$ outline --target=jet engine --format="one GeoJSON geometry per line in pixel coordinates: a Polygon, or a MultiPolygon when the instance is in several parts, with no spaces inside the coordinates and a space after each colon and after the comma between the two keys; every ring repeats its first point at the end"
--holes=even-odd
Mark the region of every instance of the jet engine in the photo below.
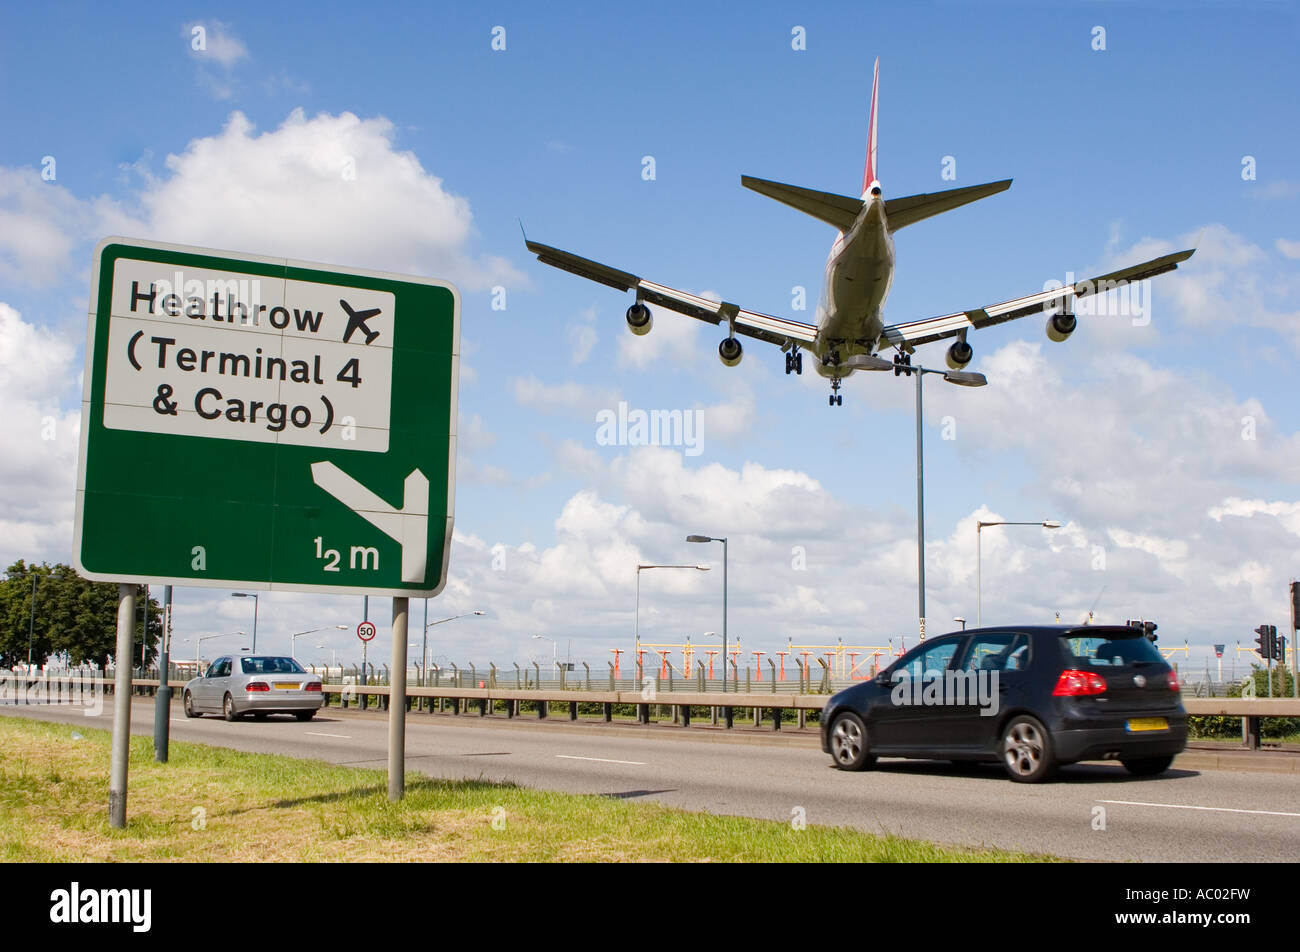
{"type": "Polygon", "coordinates": [[[1073,313],[1064,313],[1053,316],[1047,323],[1046,332],[1050,340],[1060,343],[1066,340],[1077,329],[1077,320],[1073,313]]]}
{"type": "Polygon", "coordinates": [[[960,370],[970,363],[973,357],[973,348],[965,340],[957,340],[948,348],[946,355],[946,362],[951,370],[960,370]]]}
{"type": "Polygon", "coordinates": [[[639,301],[627,308],[626,319],[629,330],[635,335],[642,336],[650,332],[653,322],[652,315],[649,308],[639,301]]]}
{"type": "Polygon", "coordinates": [[[739,340],[733,337],[728,337],[721,342],[718,348],[719,357],[723,364],[730,367],[737,366],[741,361],[743,354],[743,349],[739,340]]]}

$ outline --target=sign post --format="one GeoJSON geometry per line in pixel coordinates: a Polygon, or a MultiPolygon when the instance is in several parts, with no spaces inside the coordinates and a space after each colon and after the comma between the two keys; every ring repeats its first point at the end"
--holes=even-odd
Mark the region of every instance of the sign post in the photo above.
{"type": "MultiPolygon", "coordinates": [[[[74,538],[75,568],[90,580],[272,591],[430,597],[444,588],[452,533],[460,305],[456,289],[443,281],[298,261],[109,237],[97,245],[93,264],[74,538]],[[141,468],[139,459],[167,460],[166,467],[141,468]]],[[[114,766],[111,806],[125,816],[125,759],[119,788],[114,766]]],[[[115,720],[115,744],[129,732],[129,706],[115,720]]],[[[130,643],[118,656],[118,679],[130,675],[130,643]]]]}

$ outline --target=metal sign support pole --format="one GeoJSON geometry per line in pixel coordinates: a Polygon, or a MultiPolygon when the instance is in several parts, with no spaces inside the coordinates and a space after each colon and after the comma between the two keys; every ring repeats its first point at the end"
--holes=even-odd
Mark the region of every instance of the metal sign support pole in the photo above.
{"type": "Polygon", "coordinates": [[[169,735],[169,719],[172,690],[169,685],[170,647],[172,611],[172,586],[168,585],[164,587],[163,608],[163,629],[161,634],[158,663],[160,684],[156,696],[154,734],[155,760],[164,764],[168,759],[169,735]]]}
{"type": "Polygon", "coordinates": [[[404,749],[405,735],[407,652],[409,597],[393,598],[391,672],[389,691],[388,770],[388,799],[393,802],[401,800],[404,792],[404,749]]]}
{"type": "Polygon", "coordinates": [[[123,829],[126,824],[126,811],[131,709],[131,675],[136,589],[134,584],[120,583],[115,661],[114,707],[110,775],[110,827],[123,829]]]}

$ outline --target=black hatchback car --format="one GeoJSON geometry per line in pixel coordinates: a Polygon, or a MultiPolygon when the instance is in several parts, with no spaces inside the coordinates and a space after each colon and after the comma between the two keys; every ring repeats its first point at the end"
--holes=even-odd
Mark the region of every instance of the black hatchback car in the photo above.
{"type": "Polygon", "coordinates": [[[822,746],[841,770],[864,770],[879,756],[1001,762],[1012,781],[1033,783],[1048,778],[1059,765],[1088,760],[1117,759],[1134,775],[1153,775],[1165,771],[1186,745],[1186,712],[1180,699],[1176,674],[1141,629],[1125,626],[1010,626],[957,632],[924,641],[870,680],[831,696],[821,718],[822,746]]]}

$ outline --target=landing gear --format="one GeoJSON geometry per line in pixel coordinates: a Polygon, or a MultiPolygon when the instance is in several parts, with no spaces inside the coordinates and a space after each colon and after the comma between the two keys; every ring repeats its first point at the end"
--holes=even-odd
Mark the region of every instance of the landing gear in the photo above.
{"type": "Polygon", "coordinates": [[[839,392],[841,385],[841,379],[837,377],[832,378],[832,393],[828,398],[828,402],[830,406],[842,405],[842,396],[839,392]]]}
{"type": "Polygon", "coordinates": [[[894,373],[896,377],[904,374],[911,375],[911,357],[910,353],[900,353],[895,354],[893,361],[894,365],[894,373]]]}
{"type": "Polygon", "coordinates": [[[822,366],[833,366],[838,367],[842,361],[838,349],[835,349],[830,351],[822,357],[822,366]]]}
{"type": "Polygon", "coordinates": [[[785,373],[788,375],[793,372],[797,375],[802,375],[802,353],[795,347],[791,352],[786,354],[785,363],[785,373]]]}

